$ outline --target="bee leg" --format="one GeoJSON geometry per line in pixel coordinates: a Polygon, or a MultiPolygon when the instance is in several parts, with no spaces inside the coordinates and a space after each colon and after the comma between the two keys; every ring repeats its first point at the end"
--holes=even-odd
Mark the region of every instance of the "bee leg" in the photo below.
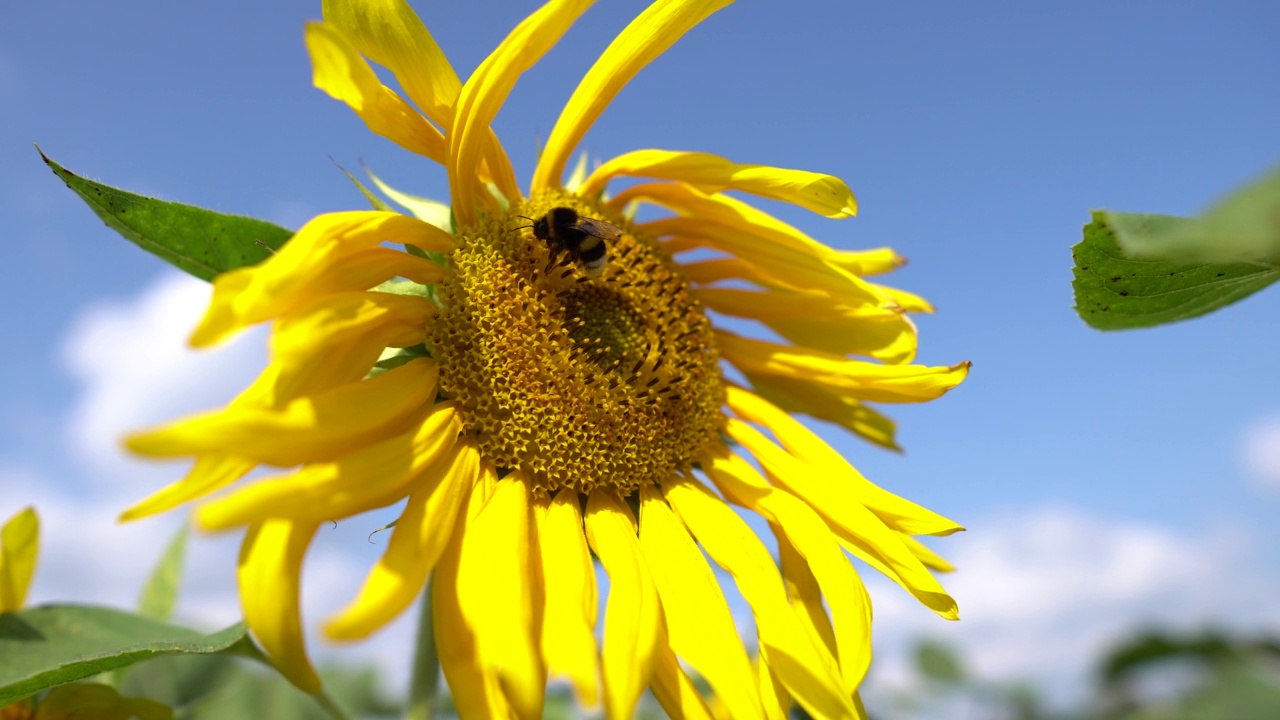
{"type": "Polygon", "coordinates": [[[542,273],[549,275],[553,267],[556,267],[559,256],[559,252],[558,248],[550,248],[548,255],[548,261],[542,273]]]}

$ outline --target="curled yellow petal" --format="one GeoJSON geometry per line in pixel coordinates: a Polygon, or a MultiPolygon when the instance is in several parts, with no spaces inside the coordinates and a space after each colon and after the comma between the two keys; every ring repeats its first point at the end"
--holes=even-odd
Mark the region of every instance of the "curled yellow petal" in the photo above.
{"type": "Polygon", "coordinates": [[[743,372],[756,393],[761,397],[790,412],[807,414],[815,418],[832,422],[881,447],[898,452],[903,451],[896,440],[896,422],[890,418],[849,396],[833,393],[822,384],[810,382],[804,378],[748,372],[743,372]]]}
{"type": "Polygon", "coordinates": [[[343,386],[316,395],[297,398],[279,410],[232,406],[127,437],[126,446],[135,453],[157,457],[209,454],[233,454],[268,464],[286,466],[331,460],[399,432],[421,418],[430,407],[434,397],[438,369],[433,361],[417,359],[369,379],[343,386]]]}
{"type": "Polygon", "coordinates": [[[282,318],[274,324],[271,340],[271,349],[275,373],[266,387],[259,388],[263,405],[278,407],[297,397],[357,381],[365,376],[385,347],[403,348],[422,342],[422,329],[434,315],[437,306],[425,297],[358,291],[327,296],[312,306],[282,318]]]}
{"type": "Polygon", "coordinates": [[[240,268],[223,274],[214,279],[214,293],[209,307],[190,341],[196,348],[211,345],[252,324],[271,319],[314,300],[315,296],[352,290],[363,290],[398,275],[431,283],[442,275],[439,266],[428,260],[377,245],[383,241],[412,244],[427,250],[446,252],[454,244],[450,235],[427,223],[398,213],[375,211],[354,211],[321,215],[308,222],[282,248],[258,266],[240,268]]]}
{"type": "Polygon", "coordinates": [[[758,629],[761,655],[769,661],[783,684],[799,703],[815,717],[852,718],[855,713],[851,700],[845,693],[836,660],[826,648],[815,644],[800,622],[789,603],[777,568],[765,547],[747,525],[725,502],[691,479],[678,479],[664,485],[664,493],[672,508],[711,558],[732,575],[743,597],[752,608],[758,629]]]}
{"type": "Polygon", "coordinates": [[[306,24],[305,41],[312,61],[314,85],[334,98],[349,105],[374,133],[390,139],[406,149],[443,163],[447,155],[447,144],[442,133],[392,90],[384,86],[356,49],[334,28],[324,23],[312,22],[306,24]]]}
{"type": "Polygon", "coordinates": [[[23,607],[36,567],[39,551],[39,519],[33,507],[26,507],[7,520],[0,532],[0,613],[17,610],[23,607]]]}
{"type": "Polygon", "coordinates": [[[307,658],[300,606],[300,577],[302,560],[318,526],[317,522],[299,523],[292,520],[270,520],[250,527],[242,543],[238,572],[241,603],[247,625],[275,666],[288,680],[304,692],[317,693],[322,683],[307,658]]]}
{"type": "Polygon", "coordinates": [[[257,466],[257,462],[232,456],[216,455],[201,455],[195,462],[184,478],[168,485],[127,509],[119,517],[120,522],[132,521],[167,511],[187,502],[203,497],[227,486],[249,473],[257,466]]]}
{"type": "Polygon", "coordinates": [[[638,176],[677,181],[696,187],[704,192],[735,190],[795,204],[830,218],[852,217],[857,211],[856,200],[844,181],[832,176],[806,171],[732,162],[722,157],[707,153],[647,149],[630,152],[607,161],[589,176],[579,191],[583,196],[594,196],[603,190],[608,180],[618,176],[638,176]]]}
{"type": "Polygon", "coordinates": [[[205,503],[196,512],[196,522],[204,530],[219,530],[275,517],[310,518],[320,520],[347,517],[395,503],[404,497],[424,473],[442,472],[451,467],[451,452],[457,437],[457,415],[453,402],[434,405],[422,423],[412,430],[344,456],[333,462],[310,464],[289,476],[258,481],[231,494],[205,503]]]}
{"type": "Polygon", "coordinates": [[[848,502],[858,502],[869,508],[890,527],[902,533],[913,534],[946,535],[963,529],[959,524],[919,505],[894,494],[872,483],[823,440],[787,413],[758,396],[737,386],[728,386],[726,390],[726,403],[736,415],[746,421],[757,423],[769,429],[792,456],[812,466],[811,480],[831,494],[822,503],[838,502],[841,506],[848,502]],[[846,498],[838,501],[829,498],[838,496],[846,498]]]}
{"type": "Polygon", "coordinates": [[[519,24],[479,66],[460,91],[450,132],[448,171],[455,215],[460,225],[470,225],[476,221],[475,210],[486,198],[477,192],[473,177],[489,138],[489,126],[519,77],[546,53],[590,4],[592,0],[551,0],[519,24]]]}
{"type": "MultiPolygon", "coordinates": [[[[927,607],[947,619],[958,619],[958,610],[955,602],[917,557],[902,543],[902,536],[885,525],[883,521],[854,498],[832,491],[832,484],[818,481],[812,468],[798,461],[750,426],[730,417],[726,423],[725,431],[728,436],[743,445],[758,461],[775,484],[806,500],[825,519],[844,547],[902,586],[927,607]]],[[[714,464],[733,463],[735,456],[722,449],[707,459],[714,464]]]]}
{"type": "Polygon", "coordinates": [[[662,618],[658,595],[637,538],[635,521],[628,507],[606,491],[598,490],[589,495],[585,520],[587,538],[609,577],[610,587],[606,607],[602,666],[606,716],[612,720],[630,719],[642,693],[652,680],[662,618]]]}
{"type": "MultiPolygon", "coordinates": [[[[849,275],[857,276],[890,270],[906,261],[885,248],[863,251],[843,251],[830,248],[783,221],[742,201],[720,193],[706,193],[684,183],[663,182],[638,185],[625,189],[607,203],[614,208],[622,208],[631,203],[645,201],[655,203],[697,222],[671,226],[672,234],[680,234],[677,230],[687,228],[694,237],[699,237],[696,223],[705,222],[712,226],[724,226],[755,239],[757,244],[767,242],[820,261],[827,267],[849,275]]],[[[865,290],[876,287],[864,283],[860,286],[865,290]]],[[[886,294],[877,290],[874,294],[881,297],[886,294]]],[[[717,236],[709,239],[724,242],[717,236]]],[[[750,261],[750,254],[741,256],[750,261]]],[[[769,248],[762,248],[761,252],[769,252],[769,248]]],[[[654,225],[666,229],[666,225],[654,225]]]]}
{"type": "Polygon", "coordinates": [[[542,574],[546,597],[542,635],[542,653],[551,674],[565,676],[572,682],[582,706],[593,709],[599,701],[598,650],[594,632],[597,614],[597,590],[593,563],[587,546],[577,492],[563,488],[554,498],[534,500],[534,526],[538,536],[542,574]]]}
{"type": "Polygon", "coordinates": [[[711,570],[698,547],[657,490],[647,487],[640,492],[640,544],[662,603],[671,648],[703,676],[729,708],[733,717],[759,717],[763,713],[750,661],[740,639],[727,603],[711,570]]]}
{"type": "Polygon", "coordinates": [[[451,536],[459,508],[466,494],[474,484],[478,474],[480,457],[478,451],[467,443],[459,443],[450,454],[432,466],[409,495],[405,508],[394,528],[386,550],[370,572],[357,598],[325,624],[325,632],[334,639],[357,639],[366,637],[389,622],[411,604],[420,592],[451,536]]]}
{"type": "Polygon", "coordinates": [[[710,309],[729,315],[756,319],[793,343],[837,355],[857,354],[871,357],[890,364],[909,363],[914,359],[917,347],[916,327],[901,311],[872,305],[848,306],[820,293],[756,292],[734,288],[702,288],[695,293],[710,309]]]}
{"type": "MultiPolygon", "coordinates": [[[[702,466],[727,499],[767,518],[781,530],[780,545],[792,546],[813,574],[830,609],[835,653],[844,682],[845,692],[851,695],[857,688],[870,663],[871,643],[871,607],[865,589],[828,525],[809,505],[787,492],[773,487],[743,459],[721,448],[702,466]]],[[[820,619],[810,616],[821,608],[820,601],[817,607],[802,606],[800,614],[816,632],[808,633],[826,647],[828,639],[821,631],[825,616],[820,619]]],[[[790,569],[795,577],[795,568],[784,564],[783,573],[790,569]]]]}
{"type": "Polygon", "coordinates": [[[901,540],[911,552],[927,567],[938,572],[948,573],[956,571],[955,566],[916,538],[909,535],[904,535],[901,540]]]}
{"type": "Polygon", "coordinates": [[[566,104],[549,137],[534,173],[531,185],[533,192],[559,187],[568,159],[587,131],[620,90],[644,67],[664,52],[687,32],[711,14],[728,5],[733,0],[657,0],[619,33],[584,77],[566,104]]]}
{"type": "Polygon", "coordinates": [[[884,365],[854,360],[812,349],[745,338],[723,330],[715,332],[719,347],[725,358],[745,373],[764,375],[778,375],[823,385],[830,391],[848,395],[858,400],[882,402],[920,402],[935,399],[961,383],[967,375],[971,363],[965,362],[950,366],[934,367],[915,365],[884,365]]]}
{"type": "Polygon", "coordinates": [[[447,128],[462,83],[444,53],[408,3],[402,0],[323,0],[322,9],[325,22],[336,26],[358,52],[390,70],[410,97],[426,115],[447,128]]]}

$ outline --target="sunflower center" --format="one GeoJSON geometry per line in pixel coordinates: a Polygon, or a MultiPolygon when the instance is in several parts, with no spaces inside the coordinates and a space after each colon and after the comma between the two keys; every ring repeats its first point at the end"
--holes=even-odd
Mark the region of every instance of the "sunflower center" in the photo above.
{"type": "Polygon", "coordinates": [[[625,495],[688,467],[720,430],[723,393],[710,323],[671,260],[650,239],[636,235],[629,221],[573,195],[551,194],[531,199],[473,227],[459,228],[446,279],[439,286],[440,309],[428,334],[441,370],[441,390],[456,399],[466,431],[475,437],[484,456],[500,467],[522,470],[540,491],[553,492],[565,486],[584,493],[603,486],[625,495]],[[589,249],[600,235],[607,246],[603,265],[589,249]],[[564,218],[578,218],[596,222],[570,226],[564,218]],[[575,211],[547,215],[556,207],[575,211]]]}

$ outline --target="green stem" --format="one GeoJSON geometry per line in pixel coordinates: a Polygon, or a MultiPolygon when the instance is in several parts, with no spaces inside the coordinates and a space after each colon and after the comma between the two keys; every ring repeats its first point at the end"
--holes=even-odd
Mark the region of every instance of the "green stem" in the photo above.
{"type": "Polygon", "coordinates": [[[345,712],[327,692],[322,689],[319,693],[311,695],[316,701],[326,712],[329,716],[335,720],[350,720],[345,712]]]}
{"type": "Polygon", "coordinates": [[[419,624],[417,633],[411,679],[409,701],[404,720],[430,720],[434,717],[435,701],[438,688],[439,664],[435,641],[431,598],[432,592],[432,581],[428,580],[424,588],[420,602],[419,624]]]}
{"type": "MultiPolygon", "coordinates": [[[[247,633],[240,641],[230,648],[226,652],[246,658],[262,664],[274,670],[283,677],[283,675],[268,656],[260,649],[247,633]]],[[[351,720],[345,712],[329,694],[322,687],[318,692],[310,695],[330,717],[336,720],[351,720]]]]}

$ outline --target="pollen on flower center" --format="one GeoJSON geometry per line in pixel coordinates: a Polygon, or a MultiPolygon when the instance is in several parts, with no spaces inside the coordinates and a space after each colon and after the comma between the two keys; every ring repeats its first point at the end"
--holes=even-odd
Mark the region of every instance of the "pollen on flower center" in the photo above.
{"type": "Polygon", "coordinates": [[[551,194],[531,199],[473,227],[458,228],[445,280],[439,286],[440,309],[428,334],[441,369],[440,390],[455,399],[466,431],[474,435],[484,455],[500,467],[522,470],[540,490],[551,492],[566,486],[584,493],[603,486],[624,495],[688,467],[721,430],[723,393],[710,323],[671,260],[649,239],[636,236],[627,222],[573,196],[551,194]],[[583,217],[611,222],[625,232],[609,242],[607,265],[598,277],[591,277],[581,259],[536,236],[523,216],[538,219],[555,207],[572,207],[583,217]]]}

